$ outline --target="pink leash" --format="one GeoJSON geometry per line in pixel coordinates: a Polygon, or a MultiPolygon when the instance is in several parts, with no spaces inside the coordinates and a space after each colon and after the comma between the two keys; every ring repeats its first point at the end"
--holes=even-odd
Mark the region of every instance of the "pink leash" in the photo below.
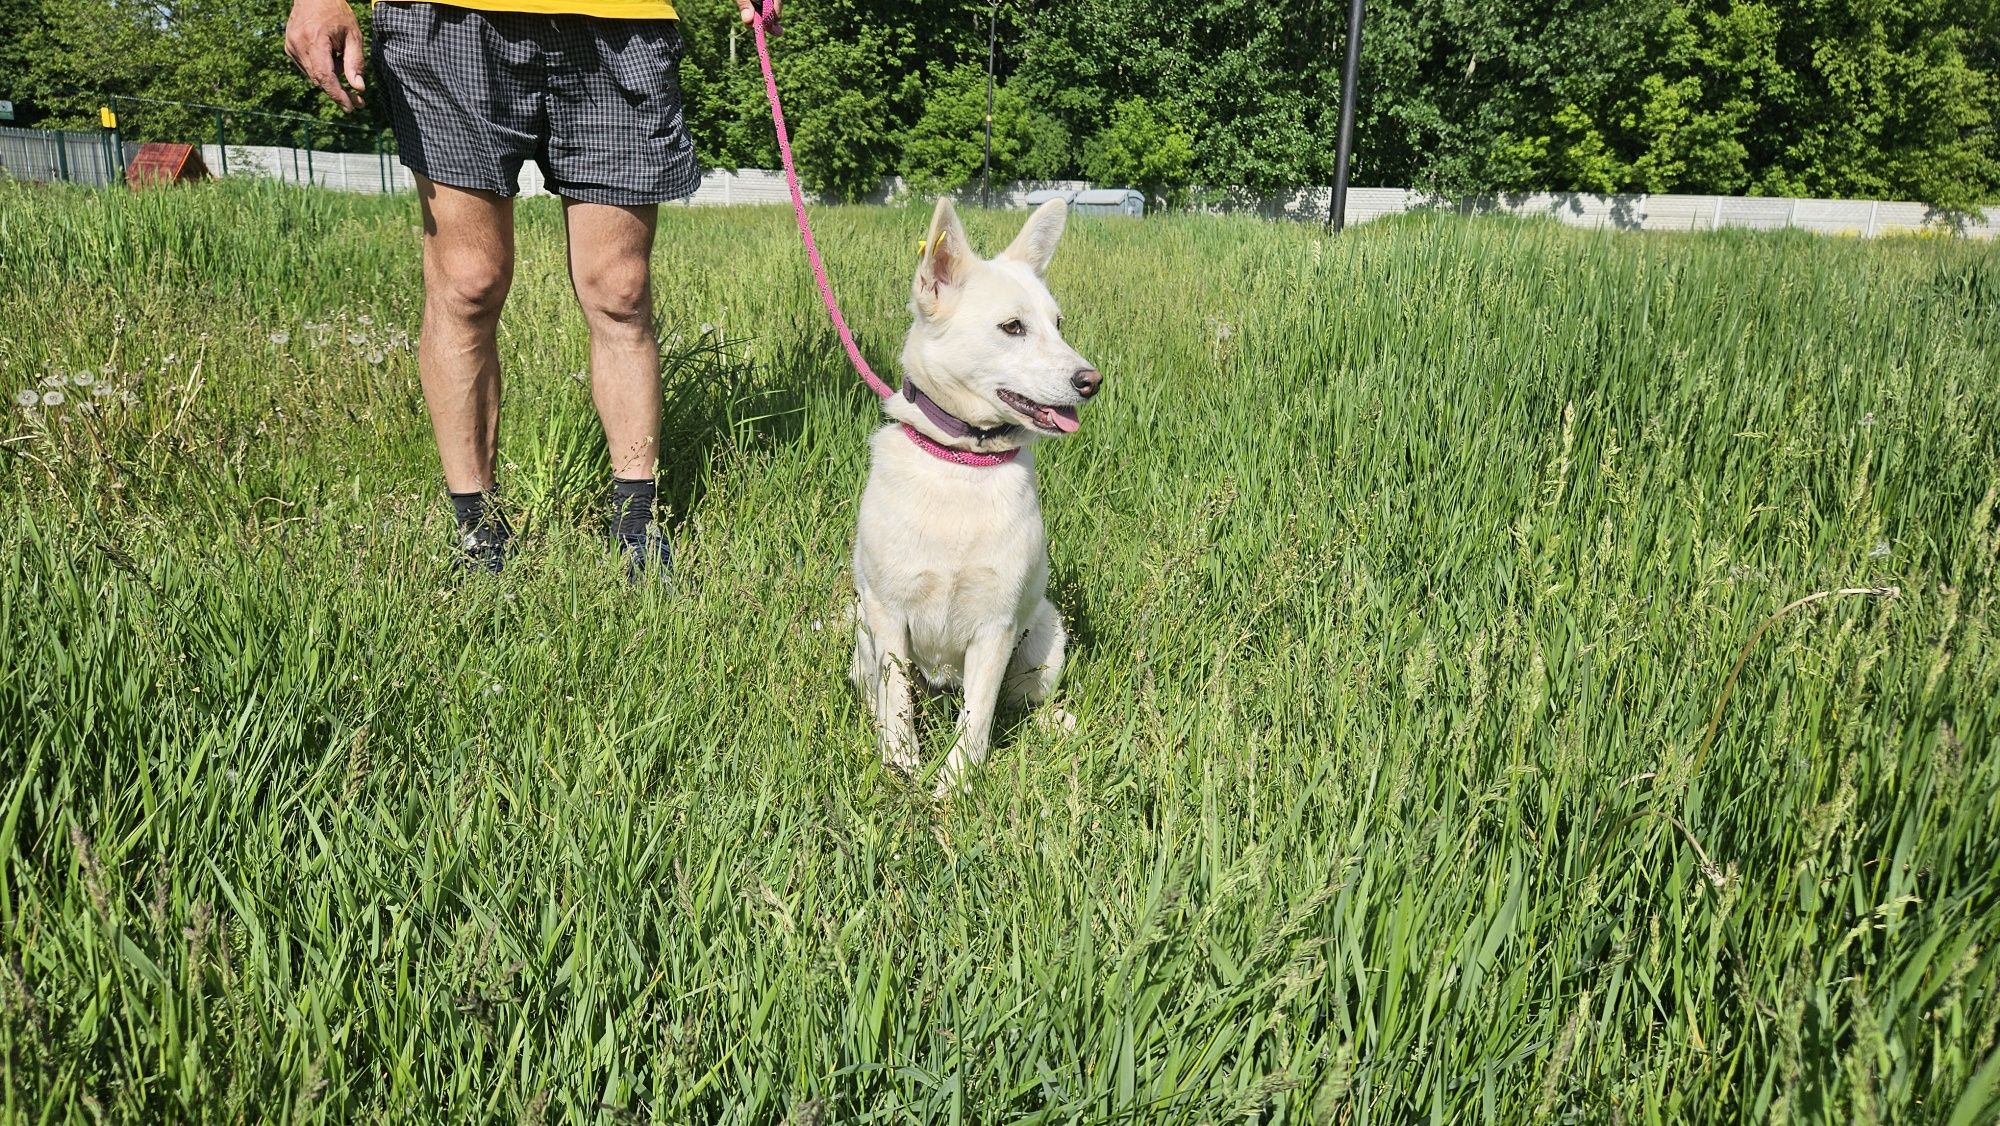
{"type": "MultiPolygon", "coordinates": [[[[838,306],[808,220],[774,74],[765,31],[765,18],[761,6],[752,24],[759,61],[796,220],[824,306],[856,371],[878,397],[887,401],[895,393],[873,370],[863,357],[838,306]]],[[[1018,449],[986,454],[942,445],[905,423],[904,430],[921,449],[942,459],[969,466],[989,466],[1007,463],[1018,455],[1018,449]]]]}

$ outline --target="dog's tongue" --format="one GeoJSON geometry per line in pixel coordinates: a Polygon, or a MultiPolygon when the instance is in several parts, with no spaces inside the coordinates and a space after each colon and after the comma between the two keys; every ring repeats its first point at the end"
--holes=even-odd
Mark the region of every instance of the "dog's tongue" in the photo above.
{"type": "Polygon", "coordinates": [[[1064,433],[1075,433],[1080,426],[1077,410],[1070,406],[1056,406],[1054,407],[1044,407],[1040,415],[1040,421],[1064,433]]]}

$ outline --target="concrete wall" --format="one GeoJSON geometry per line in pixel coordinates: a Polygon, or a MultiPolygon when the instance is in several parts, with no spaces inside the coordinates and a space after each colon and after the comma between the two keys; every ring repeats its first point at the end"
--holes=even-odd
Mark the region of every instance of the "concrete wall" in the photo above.
{"type": "Polygon", "coordinates": [[[226,150],[211,144],[201,146],[202,159],[212,175],[254,175],[289,182],[357,192],[375,193],[414,190],[414,179],[393,153],[373,154],[335,153],[274,146],[229,145],[226,150]]]}
{"type": "MultiPolygon", "coordinates": [[[[1724,228],[1791,229],[1865,237],[1916,231],[1951,231],[1974,239],[2000,237],[2000,208],[1976,219],[1948,216],[1914,202],[1722,197],[1671,194],[1604,196],[1575,193],[1502,193],[1449,202],[1406,189],[1355,188],[1348,195],[1349,225],[1415,210],[1449,210],[1551,217],[1572,226],[1626,230],[1704,231],[1724,228]]],[[[413,177],[392,154],[344,154],[268,146],[203,146],[203,160],[214,175],[258,175],[290,182],[360,192],[413,190],[413,177]]],[[[0,171],[26,179],[105,183],[111,180],[107,144],[95,133],[0,128],[0,171]]],[[[785,205],[790,197],[781,172],[741,169],[709,171],[685,206],[785,205]]],[[[1271,196],[1228,190],[1213,196],[1202,209],[1323,223],[1330,207],[1331,188],[1317,187],[1271,196]]],[[[1030,192],[1046,188],[1077,190],[1092,186],[1083,181],[1036,181],[994,185],[993,203],[1004,208],[1023,208],[1030,192]]],[[[548,195],[539,169],[532,162],[521,169],[522,196],[548,195]]],[[[884,203],[907,195],[901,179],[891,179],[863,202],[884,203]]]]}
{"type": "MultiPolygon", "coordinates": [[[[1659,231],[1701,231],[1727,228],[1808,230],[1819,233],[1868,237],[1897,233],[1948,230],[1969,237],[1990,239],[2000,235],[2000,209],[1988,211],[1982,219],[1949,216],[1915,202],[1737,197],[1671,194],[1602,196],[1579,193],[1503,193],[1450,201],[1403,189],[1357,188],[1348,193],[1347,222],[1351,225],[1414,210],[1453,210],[1470,214],[1498,213],[1549,217],[1577,227],[1659,231]]],[[[1316,188],[1268,198],[1225,197],[1210,208],[1219,211],[1252,210],[1269,217],[1324,222],[1331,205],[1331,188],[1316,188]]]]}

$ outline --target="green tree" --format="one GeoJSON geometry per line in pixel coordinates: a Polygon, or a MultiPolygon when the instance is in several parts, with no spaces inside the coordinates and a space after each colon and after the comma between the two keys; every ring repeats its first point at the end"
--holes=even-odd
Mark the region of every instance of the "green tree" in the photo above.
{"type": "MultiPolygon", "coordinates": [[[[301,78],[283,52],[283,24],[289,6],[275,0],[186,0],[176,3],[143,3],[136,0],[26,0],[39,14],[19,39],[18,96],[31,100],[47,116],[42,125],[82,129],[97,128],[99,106],[108,102],[117,110],[127,139],[208,142],[216,135],[211,110],[158,103],[175,101],[243,108],[226,119],[231,143],[300,143],[301,124],[277,115],[304,117],[328,123],[315,134],[315,145],[366,150],[386,131],[386,116],[377,98],[361,113],[346,116],[301,78]]],[[[361,4],[356,10],[366,29],[367,8],[361,4]]]]}
{"type": "MultiPolygon", "coordinates": [[[[772,54],[803,182],[811,189],[842,199],[866,195],[895,170],[903,135],[923,103],[916,63],[920,41],[928,58],[969,59],[973,43],[972,24],[934,2],[887,7],[857,0],[816,0],[787,8],[784,35],[772,42],[772,54]]],[[[752,33],[741,25],[734,0],[687,0],[675,4],[689,49],[680,67],[688,121],[701,161],[709,167],[777,168],[778,157],[752,33]]]]}
{"type": "Polygon", "coordinates": [[[30,57],[29,47],[32,37],[28,29],[36,27],[42,21],[41,0],[0,0],[0,28],[9,29],[9,34],[0,35],[0,99],[16,102],[19,119],[7,124],[20,125],[32,123],[37,108],[28,102],[27,74],[30,57]]]}
{"type": "Polygon", "coordinates": [[[1025,110],[1026,133],[1023,150],[1013,167],[1013,177],[1026,180],[1050,180],[1067,178],[1074,164],[1072,137],[1062,121],[1052,114],[1030,107],[1025,110]]]}
{"type": "MultiPolygon", "coordinates": [[[[1354,183],[1422,188],[1447,196],[1494,190],[1678,191],[1918,198],[1953,210],[2000,198],[2000,0],[1552,0],[1535,6],[1489,0],[1413,0],[1369,9],[1358,105],[1354,183]]],[[[897,170],[931,188],[961,185],[976,174],[988,21],[997,14],[995,174],[1004,178],[1058,178],[1105,170],[1158,194],[1189,183],[1270,193],[1330,179],[1345,6],[1238,0],[1154,6],[1123,0],[962,0],[811,0],[792,6],[774,52],[806,184],[833,197],[860,197],[897,170]],[[1164,122],[1164,150],[1131,140],[1164,122]]],[[[294,73],[280,46],[288,0],[0,0],[0,93],[51,123],[90,128],[107,95],[212,102],[334,120],[343,116],[294,73]]],[[[680,0],[687,120],[705,165],[773,168],[777,159],[755,53],[732,0],[680,0]]],[[[209,113],[119,103],[128,137],[205,141],[215,129],[209,113]]],[[[297,143],[296,123],[244,114],[230,119],[232,140],[297,143]]],[[[382,102],[374,97],[340,141],[353,148],[383,133],[382,102]]]]}
{"type": "MultiPolygon", "coordinates": [[[[924,109],[903,140],[901,168],[912,189],[931,194],[960,190],[978,179],[985,161],[986,76],[984,70],[969,63],[931,74],[925,85],[924,109]]],[[[992,141],[992,172],[995,179],[1048,178],[1061,169],[1067,145],[1066,134],[1052,116],[1031,114],[1021,96],[1003,83],[994,89],[992,141]]]]}
{"type": "Polygon", "coordinates": [[[883,59],[888,56],[890,32],[868,27],[852,44],[827,40],[787,60],[780,75],[787,91],[798,91],[797,108],[791,127],[793,143],[804,181],[815,190],[835,198],[854,199],[875,191],[894,167],[899,137],[893,125],[896,81],[883,59]]]}
{"type": "MultiPolygon", "coordinates": [[[[1002,25],[1003,60],[1012,68],[1008,84],[1026,96],[1031,107],[1054,115],[1074,138],[1090,138],[1106,128],[1117,106],[1131,98],[1176,107],[1176,121],[1197,144],[1190,179],[1206,184],[1264,191],[1325,181],[1332,169],[1331,129],[1335,107],[1329,92],[1338,87],[1338,35],[1344,28],[1344,13],[1336,20],[1333,4],[1285,5],[1250,0],[1213,0],[1187,5],[1140,5],[1127,0],[1036,0],[1008,6],[1002,25]]],[[[1080,155],[1088,165],[1089,144],[1080,155]]]]}
{"type": "Polygon", "coordinates": [[[1964,4],[1927,0],[1891,5],[1875,0],[1566,0],[1532,9],[1482,1],[1420,0],[1371,12],[1364,55],[1356,182],[1415,185],[1445,194],[1519,188],[1913,197],[1952,209],[2000,194],[2000,142],[1993,125],[2000,107],[2000,20],[1993,0],[1964,4]]]}
{"type": "Polygon", "coordinates": [[[1085,148],[1085,169],[1090,179],[1105,185],[1137,187],[1151,202],[1172,203],[1188,185],[1195,163],[1191,134],[1143,98],[1133,97],[1117,103],[1109,123],[1088,141],[1085,148]]]}
{"type": "Polygon", "coordinates": [[[1778,52],[1790,73],[1760,106],[1755,134],[1767,157],[1760,189],[1833,195],[1910,196],[1948,208],[1966,208],[2000,193],[2000,149],[1992,126],[1997,77],[1991,68],[1992,42],[1980,42],[1979,31],[1993,32],[1989,10],[1983,29],[1976,9],[1936,0],[1889,5],[1869,0],[1824,0],[1795,4],[1779,35],[1778,52]],[[1972,60],[1984,55],[1989,69],[1979,70],[1972,60]]]}

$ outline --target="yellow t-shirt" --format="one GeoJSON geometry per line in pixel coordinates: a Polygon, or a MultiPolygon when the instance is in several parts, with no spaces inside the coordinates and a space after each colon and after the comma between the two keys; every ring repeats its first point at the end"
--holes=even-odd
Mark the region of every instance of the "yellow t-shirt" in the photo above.
{"type": "Polygon", "coordinates": [[[678,17],[669,0],[448,0],[455,6],[479,10],[542,14],[575,14],[606,18],[645,19],[673,19],[678,17]]]}

